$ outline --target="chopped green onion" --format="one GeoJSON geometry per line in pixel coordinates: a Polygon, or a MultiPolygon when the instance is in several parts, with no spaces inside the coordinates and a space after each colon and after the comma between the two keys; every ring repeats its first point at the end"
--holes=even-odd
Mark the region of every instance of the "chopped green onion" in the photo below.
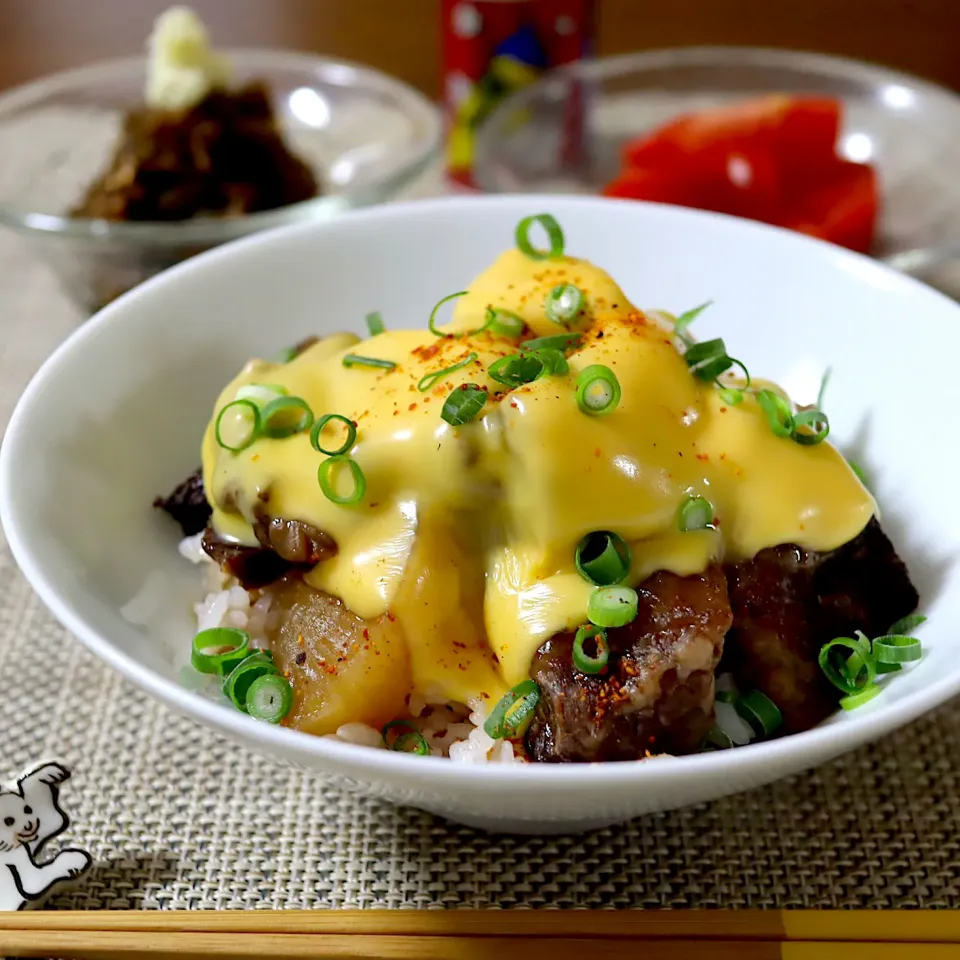
{"type": "Polygon", "coordinates": [[[543,374],[545,368],[544,363],[536,354],[528,354],[515,354],[497,359],[487,370],[488,376],[500,383],[513,388],[535,381],[543,374]]]}
{"type": "Polygon", "coordinates": [[[869,486],[866,474],[862,467],[854,461],[848,459],[848,464],[863,486],[869,488],[869,486]]]}
{"type": "Polygon", "coordinates": [[[488,328],[501,335],[513,337],[522,335],[525,328],[525,323],[522,318],[515,313],[504,309],[487,306],[487,313],[488,319],[484,329],[488,328]]]}
{"type": "Polygon", "coordinates": [[[832,368],[827,367],[823,374],[817,398],[816,405],[817,409],[822,410],[825,393],[832,374],[832,368]]]}
{"type": "Polygon", "coordinates": [[[237,390],[236,399],[243,399],[250,400],[256,403],[260,406],[278,397],[287,395],[287,390],[283,386],[272,384],[258,384],[254,383],[242,386],[237,390]]]}
{"type": "Polygon", "coordinates": [[[352,459],[345,455],[334,455],[323,461],[318,468],[318,481],[324,495],[335,504],[347,505],[359,502],[364,496],[366,489],[366,482],[365,477],[359,465],[352,459]],[[333,475],[341,466],[350,473],[353,485],[351,491],[345,495],[337,492],[333,475]]]}
{"type": "Polygon", "coordinates": [[[876,675],[876,671],[868,642],[859,638],[838,637],[828,642],[821,648],[818,659],[821,669],[831,684],[845,694],[855,694],[872,684],[876,675]],[[849,657],[844,654],[845,649],[853,652],[849,657]]]}
{"type": "Polygon", "coordinates": [[[552,215],[545,213],[526,217],[521,220],[516,227],[515,236],[516,247],[524,254],[534,260],[555,259],[563,257],[565,244],[563,232],[557,221],[552,215]],[[529,233],[532,227],[538,223],[543,227],[547,234],[550,245],[548,249],[542,249],[534,247],[529,238],[529,233]]]}
{"type": "Polygon", "coordinates": [[[535,338],[520,344],[520,351],[534,352],[546,349],[554,349],[565,353],[569,350],[579,347],[582,340],[582,335],[577,333],[567,333],[535,338]]]}
{"type": "Polygon", "coordinates": [[[569,371],[569,366],[565,356],[560,350],[548,348],[535,351],[529,354],[540,360],[543,365],[543,375],[566,375],[569,371]]]}
{"type": "Polygon", "coordinates": [[[717,749],[729,749],[735,747],[730,735],[716,725],[705,737],[705,743],[717,749]]]}
{"type": "Polygon", "coordinates": [[[815,445],[825,441],[830,431],[828,418],[820,409],[802,411],[793,415],[793,428],[792,439],[802,445],[815,445]]]}
{"type": "Polygon", "coordinates": [[[246,696],[246,710],[251,717],[268,723],[279,724],[289,713],[293,705],[293,692],[291,682],[278,674],[264,673],[256,678],[249,686],[246,696]]]}
{"type": "Polygon", "coordinates": [[[609,660],[609,647],[607,643],[606,632],[603,628],[591,624],[579,627],[576,633],[572,648],[572,661],[575,668],[581,673],[587,675],[593,675],[599,673],[607,667],[609,660]],[[585,644],[592,641],[596,652],[590,655],[585,649],[585,644]]]}
{"type": "Polygon", "coordinates": [[[250,400],[242,399],[233,401],[225,405],[218,415],[215,426],[215,437],[218,444],[225,449],[235,453],[248,448],[257,438],[261,431],[261,415],[258,405],[250,400]]]}
{"type": "Polygon", "coordinates": [[[606,365],[595,364],[586,367],[576,378],[577,389],[576,394],[577,403],[581,411],[592,416],[601,416],[610,414],[615,410],[621,400],[621,387],[614,371],[606,365]]]}
{"type": "Polygon", "coordinates": [[[874,639],[872,645],[873,653],[878,664],[899,664],[919,660],[922,655],[922,647],[920,641],[912,637],[901,635],[884,635],[874,639]]]}
{"type": "Polygon", "coordinates": [[[248,691],[256,679],[262,676],[269,675],[278,675],[278,671],[271,655],[262,651],[258,651],[249,655],[234,668],[225,678],[222,685],[222,690],[225,696],[233,703],[235,707],[243,712],[247,710],[246,704],[248,691]]]}
{"type": "Polygon", "coordinates": [[[392,370],[397,367],[397,363],[386,359],[376,358],[363,356],[350,353],[344,356],[342,362],[344,367],[350,368],[354,366],[362,366],[392,370]]]}
{"type": "Polygon", "coordinates": [[[639,598],[637,592],[631,588],[619,586],[601,587],[591,593],[588,602],[587,615],[589,622],[602,627],[619,627],[627,625],[637,617],[639,598]]]}
{"type": "Polygon", "coordinates": [[[428,326],[429,330],[434,334],[441,337],[453,336],[453,334],[448,334],[436,328],[436,322],[438,313],[441,307],[446,303],[457,298],[467,295],[468,291],[460,291],[442,298],[434,307],[430,314],[428,326]]]}
{"type": "Polygon", "coordinates": [[[545,311],[548,318],[556,323],[566,326],[580,311],[583,305],[584,299],[582,291],[576,286],[571,284],[562,284],[554,287],[548,294],[545,300],[545,311]]]}
{"type": "Polygon", "coordinates": [[[681,505],[678,514],[678,527],[681,532],[688,532],[706,529],[715,529],[715,510],[713,504],[707,499],[701,496],[688,496],[681,505]]]}
{"type": "Polygon", "coordinates": [[[847,710],[852,710],[870,701],[882,692],[883,687],[877,684],[873,684],[853,694],[842,697],[839,702],[842,709],[847,710]]]}
{"type": "Polygon", "coordinates": [[[715,699],[717,702],[728,703],[734,703],[738,698],[738,693],[733,690],[716,690],[715,695],[715,699]]]}
{"type": "Polygon", "coordinates": [[[278,364],[285,364],[295,359],[298,354],[298,351],[296,347],[289,347],[281,350],[272,358],[271,362],[278,364]]]}
{"type": "Polygon", "coordinates": [[[596,586],[612,586],[622,581],[628,574],[632,558],[629,545],[618,534],[608,531],[597,531],[586,535],[577,546],[575,554],[575,566],[583,578],[596,586]]]}
{"type": "Polygon", "coordinates": [[[744,391],[738,388],[726,387],[720,387],[719,394],[722,400],[731,406],[739,405],[744,400],[744,391]]]}
{"type": "Polygon", "coordinates": [[[686,332],[686,328],[706,309],[713,304],[711,300],[704,303],[681,314],[674,322],[674,333],[689,345],[693,342],[686,332]]]}
{"type": "Polygon", "coordinates": [[[713,340],[690,344],[684,354],[684,358],[694,375],[706,382],[714,381],[735,363],[739,363],[728,356],[723,339],[718,338],[713,340]]]}
{"type": "Polygon", "coordinates": [[[381,735],[387,748],[394,751],[425,755],[429,755],[429,747],[418,727],[412,721],[404,720],[394,720],[384,725],[381,730],[381,735]],[[391,730],[398,730],[406,728],[407,732],[399,735],[391,742],[388,736],[391,730]]]}
{"type": "Polygon", "coordinates": [[[335,456],[346,454],[353,446],[356,440],[357,432],[355,424],[348,418],[339,414],[325,414],[316,420],[311,431],[310,438],[311,444],[315,450],[328,456],[335,456]],[[338,448],[328,449],[321,445],[321,435],[327,424],[335,421],[341,423],[345,426],[347,433],[344,441],[338,448]]]}
{"type": "Polygon", "coordinates": [[[487,401],[487,392],[475,383],[466,383],[453,390],[446,400],[441,411],[441,417],[444,421],[453,426],[459,426],[474,420],[487,401]]]}
{"type": "Polygon", "coordinates": [[[534,680],[525,680],[515,686],[502,697],[484,723],[484,731],[495,740],[521,735],[531,720],[541,694],[539,685],[534,680]]]}
{"type": "Polygon", "coordinates": [[[280,396],[268,403],[261,409],[262,425],[262,435],[275,439],[281,439],[309,429],[313,422],[313,414],[311,408],[302,398],[293,396],[280,396]]]}
{"type": "Polygon", "coordinates": [[[472,352],[469,356],[457,363],[435,372],[426,375],[419,380],[417,384],[417,389],[422,392],[429,390],[438,380],[478,359],[478,353],[472,352]]]}
{"type": "Polygon", "coordinates": [[[365,318],[369,333],[371,337],[381,334],[385,331],[385,327],[381,313],[376,311],[367,314],[365,318]]]}
{"type": "Polygon", "coordinates": [[[926,616],[918,614],[911,614],[895,622],[886,633],[889,635],[908,635],[910,631],[923,624],[927,620],[926,616]]]}
{"type": "Polygon", "coordinates": [[[775,732],[782,725],[783,719],[781,712],[774,702],[759,690],[753,690],[740,697],[735,704],[736,712],[753,727],[758,736],[768,736],[775,732]]]}
{"type": "Polygon", "coordinates": [[[192,642],[191,664],[199,673],[223,675],[248,655],[250,638],[248,632],[239,629],[219,627],[204,630],[196,634],[192,642]]]}
{"type": "Polygon", "coordinates": [[[794,427],[793,415],[789,405],[779,393],[768,389],[763,389],[756,392],[757,402],[765,414],[772,430],[777,436],[788,438],[792,436],[794,427]]]}

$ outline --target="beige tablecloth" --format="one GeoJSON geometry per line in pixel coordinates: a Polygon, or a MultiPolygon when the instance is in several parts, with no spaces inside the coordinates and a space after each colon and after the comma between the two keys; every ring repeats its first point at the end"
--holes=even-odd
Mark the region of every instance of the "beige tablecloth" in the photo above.
{"type": "MultiPolygon", "coordinates": [[[[97,863],[80,889],[53,902],[56,906],[85,908],[522,907],[853,907],[960,906],[960,701],[868,748],[818,770],[751,793],[581,836],[536,839],[492,837],[337,791],[304,773],[273,765],[210,734],[149,699],[98,661],[54,622],[19,574],[4,544],[0,544],[0,744],[0,773],[7,775],[43,755],[57,753],[76,770],[62,797],[74,825],[62,839],[89,848],[97,863]]],[[[20,392],[40,362],[80,319],[59,293],[54,280],[15,238],[0,234],[0,416],[5,423],[20,392]]],[[[417,192],[434,192],[430,181],[417,192]]]]}

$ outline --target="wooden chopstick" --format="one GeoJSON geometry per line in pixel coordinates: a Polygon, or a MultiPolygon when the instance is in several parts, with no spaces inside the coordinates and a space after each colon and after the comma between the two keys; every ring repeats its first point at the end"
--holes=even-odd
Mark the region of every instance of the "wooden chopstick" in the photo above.
{"type": "Polygon", "coordinates": [[[16,931],[143,933],[298,935],[407,937],[618,939],[732,940],[894,942],[960,944],[960,912],[948,911],[611,910],[607,911],[562,910],[327,910],[42,911],[0,912],[0,946],[5,935],[16,931]]]}
{"type": "Polygon", "coordinates": [[[808,911],[531,911],[507,910],[465,911],[253,911],[48,911],[0,913],[0,956],[68,958],[72,960],[217,960],[228,957],[315,958],[319,960],[505,960],[518,953],[525,960],[647,960],[801,960],[894,960],[908,955],[913,960],[944,960],[960,955],[960,914],[950,912],[808,911]]]}

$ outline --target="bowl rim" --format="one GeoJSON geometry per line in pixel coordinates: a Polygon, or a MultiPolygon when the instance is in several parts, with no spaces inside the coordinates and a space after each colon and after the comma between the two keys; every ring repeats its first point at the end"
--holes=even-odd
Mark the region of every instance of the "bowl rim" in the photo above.
{"type": "MultiPolygon", "coordinates": [[[[121,650],[71,609],[33,555],[28,529],[15,512],[10,491],[16,484],[16,457],[30,446],[29,423],[33,406],[79,346],[109,335],[112,327],[129,325],[128,309],[189,272],[201,272],[214,263],[251,248],[335,229],[340,220],[302,224],[253,236],[205,252],[154,277],[119,297],[70,334],[44,361],[17,402],[0,447],[0,520],[13,556],[28,582],[58,621],[100,659],[160,702],[223,734],[250,742],[267,755],[309,757],[327,769],[375,781],[387,777],[440,787],[469,786],[486,795],[504,789],[562,788],[571,795],[607,788],[685,784],[737,766],[741,782],[750,778],[759,785],[786,774],[777,768],[790,753],[804,754],[805,759],[787,774],[813,766],[875,740],[926,714],[960,691],[960,669],[936,678],[924,689],[860,715],[847,714],[843,723],[827,723],[801,733],[733,749],[671,758],[679,763],[613,762],[562,764],[537,763],[468,765],[433,756],[423,757],[372,749],[261,722],[205,698],[158,673],[121,650]]],[[[411,200],[349,213],[349,222],[403,220],[438,207],[456,207],[462,220],[478,205],[508,210],[565,207],[631,207],[641,216],[647,208],[690,223],[692,231],[705,221],[717,221],[734,231],[767,235],[771,232],[787,235],[799,251],[806,247],[813,256],[831,258],[860,279],[877,274],[887,286],[907,287],[920,300],[937,301],[960,318],[960,304],[921,282],[858,253],[781,228],[720,214],[663,204],[607,198],[544,194],[516,194],[495,197],[465,196],[411,200]]]]}
{"type": "MultiPolygon", "coordinates": [[[[186,244],[216,245],[263,230],[292,223],[328,219],[340,213],[390,199],[427,170],[440,154],[442,138],[442,116],[436,104],[413,86],[378,69],[356,61],[291,50],[267,48],[230,48],[223,51],[234,66],[254,71],[272,67],[299,68],[319,76],[324,82],[337,86],[348,86],[359,80],[372,89],[394,95],[427,131],[421,141],[408,151],[408,157],[384,178],[360,188],[319,196],[278,208],[230,218],[200,217],[178,221],[114,221],[31,212],[0,202],[0,225],[28,235],[110,244],[134,243],[167,248],[186,244]]],[[[146,67],[147,57],[141,55],[103,60],[89,65],[48,74],[0,93],[0,114],[25,108],[57,91],[67,90],[79,83],[103,81],[117,75],[146,67]]]]}
{"type": "Polygon", "coordinates": [[[871,61],[800,49],[755,46],[696,45],[661,48],[578,61],[550,70],[530,84],[515,91],[498,104],[477,131],[473,177],[480,190],[497,194],[512,192],[510,186],[497,177],[497,143],[511,113],[528,108],[544,91],[568,81],[595,82],[652,70],[709,66],[789,68],[823,76],[875,84],[904,87],[924,97],[936,99],[960,113],[960,94],[933,81],[871,61]]]}

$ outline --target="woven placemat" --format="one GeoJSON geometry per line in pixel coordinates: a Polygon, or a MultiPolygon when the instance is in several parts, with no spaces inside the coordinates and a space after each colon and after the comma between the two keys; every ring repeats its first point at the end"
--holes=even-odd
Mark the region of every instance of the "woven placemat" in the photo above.
{"type": "MultiPolygon", "coordinates": [[[[88,848],[97,864],[81,887],[51,904],[66,908],[179,908],[711,907],[960,907],[960,701],[881,742],[818,770],[743,795],[575,837],[497,838],[341,792],[300,771],[272,764],[214,736],[149,699],[94,658],[53,620],[20,575],[4,543],[0,542],[0,669],[5,695],[0,700],[0,776],[48,754],[59,754],[75,771],[63,794],[74,823],[62,840],[88,848]]],[[[15,237],[0,235],[0,422],[5,423],[21,390],[42,359],[80,320],[47,271],[15,237]]]]}

